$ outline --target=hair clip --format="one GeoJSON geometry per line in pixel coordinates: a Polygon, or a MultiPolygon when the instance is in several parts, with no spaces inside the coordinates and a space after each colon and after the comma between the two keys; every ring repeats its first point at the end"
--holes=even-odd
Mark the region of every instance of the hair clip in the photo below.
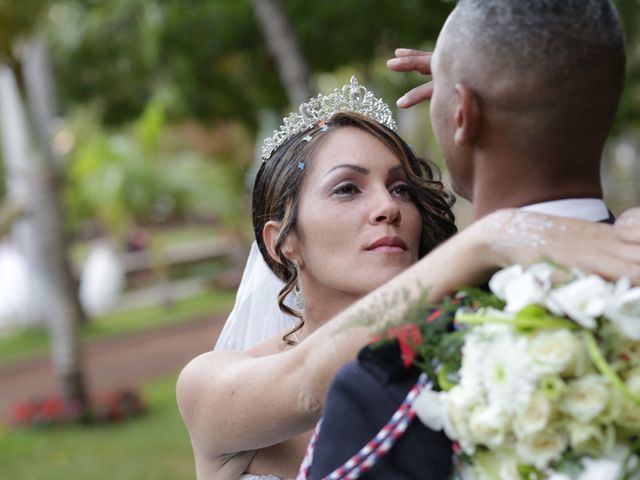
{"type": "Polygon", "coordinates": [[[312,136],[310,135],[308,135],[304,137],[303,136],[303,140],[307,142],[310,142],[312,140],[312,136]]]}

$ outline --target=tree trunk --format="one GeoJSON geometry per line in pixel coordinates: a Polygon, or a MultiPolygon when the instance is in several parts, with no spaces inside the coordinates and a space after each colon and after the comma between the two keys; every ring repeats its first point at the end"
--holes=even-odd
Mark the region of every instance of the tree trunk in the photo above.
{"type": "Polygon", "coordinates": [[[276,62],[282,82],[283,82],[290,102],[293,106],[297,106],[305,102],[311,97],[312,93],[309,68],[301,52],[295,35],[282,8],[280,0],[253,0],[256,16],[265,37],[268,46],[276,62]]]}
{"type": "MultiPolygon", "coordinates": [[[[20,162],[14,173],[18,175],[23,189],[21,200],[27,212],[25,220],[28,224],[22,239],[26,244],[24,250],[29,257],[28,262],[32,267],[36,294],[33,300],[41,305],[40,313],[44,318],[50,332],[52,362],[54,370],[61,381],[63,394],[66,399],[78,402],[85,412],[89,405],[82,367],[82,351],[78,328],[84,317],[77,297],[77,284],[72,275],[68,258],[63,213],[61,203],[61,180],[51,147],[51,120],[53,116],[52,74],[44,42],[36,38],[24,52],[24,87],[19,89],[8,67],[2,67],[5,93],[12,90],[15,98],[14,116],[18,112],[18,118],[4,118],[3,127],[6,143],[9,123],[19,122],[23,125],[13,125],[14,132],[22,129],[22,139],[32,147],[23,149],[25,158],[13,159],[13,163],[20,162]],[[29,115],[24,114],[21,91],[27,94],[29,115]],[[10,83],[8,90],[6,83],[8,78],[10,83]]],[[[3,94],[4,100],[9,96],[3,94]]],[[[5,111],[6,105],[1,107],[5,111]]]]}

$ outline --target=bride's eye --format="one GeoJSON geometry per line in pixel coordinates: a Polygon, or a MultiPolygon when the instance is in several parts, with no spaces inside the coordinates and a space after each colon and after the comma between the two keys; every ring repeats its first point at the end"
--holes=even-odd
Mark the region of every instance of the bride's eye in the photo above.
{"type": "Polygon", "coordinates": [[[412,198],[411,193],[411,189],[409,185],[405,184],[397,184],[391,188],[391,193],[394,195],[405,198],[410,199],[412,198]]]}
{"type": "Polygon", "coordinates": [[[359,193],[359,189],[355,184],[351,183],[344,183],[335,188],[332,193],[335,195],[343,196],[347,196],[359,193]]]}

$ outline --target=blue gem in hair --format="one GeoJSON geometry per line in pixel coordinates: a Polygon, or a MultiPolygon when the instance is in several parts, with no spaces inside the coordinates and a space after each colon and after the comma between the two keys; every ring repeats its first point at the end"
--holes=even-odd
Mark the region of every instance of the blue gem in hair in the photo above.
{"type": "Polygon", "coordinates": [[[298,163],[298,167],[300,170],[304,170],[305,166],[306,165],[302,162],[300,162],[298,163]]]}

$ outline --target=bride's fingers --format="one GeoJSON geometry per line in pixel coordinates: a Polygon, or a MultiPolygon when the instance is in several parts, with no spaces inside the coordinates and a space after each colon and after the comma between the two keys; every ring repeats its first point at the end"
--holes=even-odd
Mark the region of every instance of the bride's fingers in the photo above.
{"type": "Polygon", "coordinates": [[[640,207],[635,207],[624,212],[619,216],[615,223],[615,227],[629,228],[633,229],[634,228],[640,231],[640,207]]]}
{"type": "Polygon", "coordinates": [[[636,286],[640,285],[640,266],[634,265],[629,268],[629,264],[621,260],[620,261],[614,262],[610,261],[589,269],[593,273],[597,274],[610,281],[615,281],[620,278],[625,276],[629,278],[632,284],[636,286]]]}
{"type": "Polygon", "coordinates": [[[398,48],[393,51],[396,57],[418,56],[427,54],[431,55],[431,52],[414,49],[404,48],[398,48]]]}
{"type": "Polygon", "coordinates": [[[637,258],[637,251],[633,254],[636,258],[634,261],[630,256],[616,248],[616,252],[603,250],[585,250],[585,254],[581,254],[577,257],[577,261],[574,266],[585,272],[599,275],[610,281],[614,281],[624,276],[628,276],[634,285],[640,285],[640,259],[637,258]]]}
{"type": "Polygon", "coordinates": [[[396,103],[399,108],[408,108],[421,102],[426,100],[430,100],[433,94],[433,87],[432,82],[428,82],[405,93],[401,98],[399,98],[396,103]]]}
{"type": "Polygon", "coordinates": [[[417,55],[412,55],[404,57],[398,57],[387,60],[387,67],[392,70],[398,72],[408,72],[415,71],[427,75],[431,75],[431,61],[432,55],[428,53],[417,55]]]}
{"type": "Polygon", "coordinates": [[[629,245],[632,245],[640,249],[640,225],[638,226],[616,226],[614,229],[619,240],[629,245]]]}
{"type": "Polygon", "coordinates": [[[603,276],[611,280],[616,280],[624,276],[629,277],[633,285],[640,285],[640,261],[631,262],[625,257],[613,259],[608,258],[606,262],[602,262],[603,276]]]}

